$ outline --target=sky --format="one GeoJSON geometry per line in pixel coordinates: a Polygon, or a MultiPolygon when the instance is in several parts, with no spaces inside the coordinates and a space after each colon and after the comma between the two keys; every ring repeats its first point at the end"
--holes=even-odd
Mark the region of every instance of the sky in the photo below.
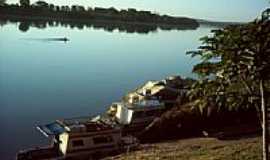
{"type": "MultiPolygon", "coordinates": [[[[218,21],[233,21],[244,22],[251,21],[257,17],[266,7],[270,7],[269,0],[78,0],[74,1],[68,0],[44,0],[49,3],[53,3],[59,5],[67,5],[78,4],[86,6],[95,7],[114,7],[120,9],[135,8],[139,10],[148,10],[162,14],[166,14],[176,16],[187,16],[187,17],[203,19],[218,21]]],[[[7,0],[8,3],[18,3],[19,0],[7,0]]],[[[32,4],[35,0],[30,0],[32,4]]]]}

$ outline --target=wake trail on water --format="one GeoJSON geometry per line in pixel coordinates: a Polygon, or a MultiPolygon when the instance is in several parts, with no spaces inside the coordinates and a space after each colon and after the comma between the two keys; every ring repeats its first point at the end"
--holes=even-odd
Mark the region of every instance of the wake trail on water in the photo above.
{"type": "Polygon", "coordinates": [[[68,38],[64,37],[65,38],[22,38],[22,40],[33,41],[40,41],[44,42],[57,41],[61,41],[65,42],[70,41],[68,38]]]}

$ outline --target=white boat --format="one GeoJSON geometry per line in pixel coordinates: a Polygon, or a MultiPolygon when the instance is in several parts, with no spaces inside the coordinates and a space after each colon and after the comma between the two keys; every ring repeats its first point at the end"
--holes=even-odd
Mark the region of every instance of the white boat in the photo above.
{"type": "Polygon", "coordinates": [[[25,151],[20,151],[17,155],[17,160],[44,160],[75,159],[79,159],[81,160],[86,159],[88,160],[94,158],[94,159],[108,155],[117,153],[126,149],[130,149],[135,147],[139,144],[136,138],[131,136],[127,136],[123,137],[121,133],[121,128],[107,124],[97,118],[78,118],[72,119],[58,120],[53,123],[41,126],[37,126],[37,129],[47,137],[51,137],[52,141],[52,145],[47,147],[30,149],[25,151]]]}
{"type": "Polygon", "coordinates": [[[165,105],[157,100],[142,100],[135,102],[131,103],[121,102],[117,103],[113,103],[111,107],[109,112],[113,112],[114,113],[110,115],[113,117],[114,121],[116,121],[122,129],[122,133],[125,135],[132,134],[132,135],[136,135],[140,132],[152,122],[155,118],[160,117],[160,116],[166,109],[165,105]]]}

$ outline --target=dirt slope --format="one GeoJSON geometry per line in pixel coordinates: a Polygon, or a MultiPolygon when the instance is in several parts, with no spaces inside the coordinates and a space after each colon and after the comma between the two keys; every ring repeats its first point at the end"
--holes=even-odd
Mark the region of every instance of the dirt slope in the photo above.
{"type": "Polygon", "coordinates": [[[162,159],[169,160],[262,160],[261,151],[261,142],[260,137],[250,137],[246,138],[231,140],[220,140],[213,138],[195,138],[179,140],[165,142],[152,144],[145,144],[141,146],[140,150],[128,153],[123,154],[115,157],[106,158],[106,160],[114,159],[117,160],[164,160],[162,159]]]}

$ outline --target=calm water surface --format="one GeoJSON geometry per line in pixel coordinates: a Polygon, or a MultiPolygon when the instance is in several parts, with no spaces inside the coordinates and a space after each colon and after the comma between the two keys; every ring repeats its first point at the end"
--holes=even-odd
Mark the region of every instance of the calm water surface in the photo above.
{"type": "Polygon", "coordinates": [[[18,24],[12,23],[0,27],[0,124],[1,128],[0,137],[0,159],[13,159],[17,150],[46,144],[47,140],[38,132],[34,128],[36,124],[43,124],[57,119],[91,115],[103,112],[112,102],[117,101],[127,92],[148,80],[162,79],[170,75],[178,74],[188,77],[192,77],[191,70],[197,60],[185,55],[186,51],[195,49],[200,44],[199,38],[208,34],[211,28],[205,27],[201,27],[196,30],[174,31],[159,31],[146,34],[113,32],[108,32],[101,29],[86,28],[81,30],[62,27],[50,27],[43,29],[32,28],[26,32],[22,32],[18,30],[18,24]],[[40,40],[40,38],[55,38],[57,37],[68,37],[71,41],[67,42],[47,41],[40,40]]]}

